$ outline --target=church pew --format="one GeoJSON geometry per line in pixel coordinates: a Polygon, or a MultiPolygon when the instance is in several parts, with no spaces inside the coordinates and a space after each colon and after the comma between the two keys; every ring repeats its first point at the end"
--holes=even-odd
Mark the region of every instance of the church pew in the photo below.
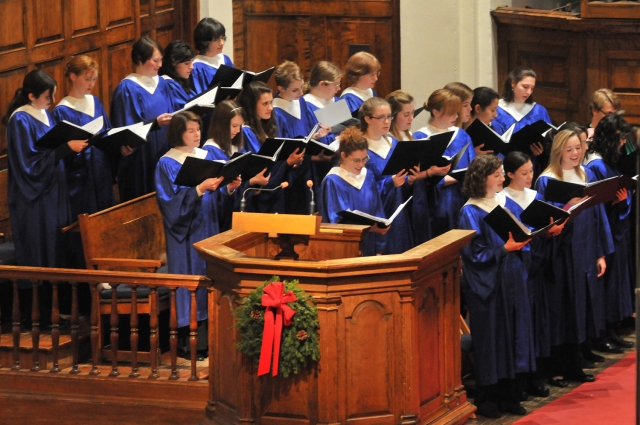
{"type": "MultiPolygon", "coordinates": [[[[162,217],[157,204],[155,192],[93,214],[82,214],[78,216],[78,227],[81,234],[84,254],[87,268],[98,270],[112,270],[147,272],[166,272],[166,249],[162,217]]],[[[135,294],[129,285],[120,285],[114,288],[104,284],[100,294],[100,315],[109,315],[111,328],[118,326],[118,315],[131,314],[134,303],[138,314],[149,315],[152,307],[149,301],[150,288],[138,286],[135,294]]],[[[158,312],[169,309],[170,298],[168,289],[161,286],[158,290],[158,312]]],[[[104,358],[113,358],[114,347],[112,343],[111,349],[100,349],[104,358]]],[[[138,359],[142,361],[151,361],[152,353],[138,352],[138,359]]],[[[119,353],[120,358],[131,360],[131,352],[122,350],[119,353]]],[[[132,328],[139,326],[137,322],[131,324],[132,328]]]]}

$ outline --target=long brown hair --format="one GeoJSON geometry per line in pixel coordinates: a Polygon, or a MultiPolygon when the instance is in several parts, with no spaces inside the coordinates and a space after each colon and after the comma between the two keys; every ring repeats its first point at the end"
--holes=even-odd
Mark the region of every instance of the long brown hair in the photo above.
{"type": "Polygon", "coordinates": [[[228,155],[232,156],[232,146],[236,146],[239,150],[243,148],[243,133],[241,130],[232,140],[230,130],[230,124],[232,119],[237,116],[242,116],[242,108],[237,105],[233,100],[226,100],[217,104],[215,108],[209,123],[208,132],[209,137],[228,155]]]}
{"type": "Polygon", "coordinates": [[[252,129],[259,140],[262,144],[268,138],[273,138],[276,134],[276,126],[275,113],[272,113],[270,119],[264,120],[259,118],[256,112],[257,105],[262,94],[267,93],[272,93],[272,89],[264,83],[254,81],[244,88],[237,99],[239,105],[242,107],[245,121],[252,129]]]}
{"type": "Polygon", "coordinates": [[[390,129],[390,134],[398,140],[402,140],[406,138],[408,140],[413,140],[412,133],[408,130],[399,130],[397,127],[397,122],[396,117],[402,110],[403,106],[414,102],[413,96],[407,92],[402,90],[397,90],[387,95],[385,99],[390,105],[393,118],[390,129]]]}
{"type": "Polygon", "coordinates": [[[472,100],[474,93],[472,89],[465,84],[460,82],[452,82],[447,84],[444,88],[450,91],[454,94],[460,98],[461,104],[460,108],[458,112],[458,117],[455,125],[458,127],[462,127],[462,113],[461,115],[462,103],[467,99],[472,100]]]}

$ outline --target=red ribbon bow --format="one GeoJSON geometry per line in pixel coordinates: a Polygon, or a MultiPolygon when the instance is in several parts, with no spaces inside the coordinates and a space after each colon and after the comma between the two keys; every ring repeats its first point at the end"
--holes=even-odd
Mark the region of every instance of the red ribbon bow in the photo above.
{"type": "Polygon", "coordinates": [[[264,327],[261,351],[258,370],[258,377],[268,373],[270,368],[272,348],[273,346],[273,365],[272,376],[278,375],[278,368],[283,321],[285,326],[290,326],[292,323],[292,319],[296,312],[286,304],[297,300],[297,297],[290,291],[284,294],[284,282],[273,282],[265,287],[262,299],[262,305],[266,307],[264,318],[264,327]]]}

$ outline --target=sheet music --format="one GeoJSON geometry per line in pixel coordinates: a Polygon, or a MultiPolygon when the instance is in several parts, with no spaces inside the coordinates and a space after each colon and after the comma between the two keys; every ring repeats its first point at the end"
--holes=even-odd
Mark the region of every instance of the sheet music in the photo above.
{"type": "Polygon", "coordinates": [[[99,117],[86,124],[82,126],[83,129],[95,135],[96,134],[103,128],[104,124],[104,120],[103,116],[99,116],[99,117]]]}
{"type": "Polygon", "coordinates": [[[346,100],[342,99],[317,110],[314,113],[319,122],[328,127],[330,127],[346,121],[352,118],[351,113],[348,107],[346,100]]]}

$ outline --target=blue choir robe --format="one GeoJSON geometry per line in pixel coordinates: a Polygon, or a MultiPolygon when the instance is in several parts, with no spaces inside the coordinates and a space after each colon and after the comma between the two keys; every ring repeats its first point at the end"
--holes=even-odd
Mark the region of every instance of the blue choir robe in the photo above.
{"type": "Polygon", "coordinates": [[[219,67],[223,64],[234,68],[234,64],[228,56],[221,53],[211,58],[203,55],[197,55],[193,61],[193,69],[190,77],[192,81],[195,93],[200,94],[207,90],[219,67]]]}
{"type": "Polygon", "coordinates": [[[533,333],[531,318],[529,294],[527,287],[530,254],[527,245],[520,251],[507,252],[504,248],[504,242],[483,219],[499,203],[518,218],[522,210],[515,202],[501,194],[496,194],[495,199],[472,198],[464,205],[460,213],[459,228],[476,231],[469,245],[465,246],[461,251],[463,265],[462,284],[470,314],[470,324],[476,368],[476,380],[478,385],[485,386],[497,383],[499,379],[513,379],[516,373],[524,373],[536,370],[533,333]]]}
{"type": "MultiPolygon", "coordinates": [[[[443,178],[436,186],[435,195],[435,204],[431,218],[432,226],[432,236],[436,237],[452,229],[456,228],[460,209],[469,198],[462,191],[462,183],[455,183],[445,186],[443,178]]],[[[468,167],[471,162],[475,157],[475,151],[469,135],[464,130],[457,127],[450,127],[447,131],[454,131],[451,142],[445,150],[444,155],[449,157],[454,155],[468,143],[469,144],[456,169],[464,169],[468,167]]],[[[428,124],[413,134],[414,139],[423,139],[444,131],[428,124]]]]}
{"type": "MultiPolygon", "coordinates": [[[[413,197],[409,207],[408,205],[414,245],[417,246],[433,238],[431,217],[436,203],[436,186],[432,184],[427,178],[420,180],[415,180],[413,184],[410,188],[410,192],[413,197]]],[[[398,141],[410,141],[409,137],[403,136],[403,139],[398,141]]]]}
{"type": "MultiPolygon", "coordinates": [[[[393,151],[397,145],[398,141],[392,137],[388,136],[384,136],[380,141],[374,141],[368,138],[369,151],[368,151],[370,159],[365,166],[374,176],[383,205],[385,214],[384,217],[390,217],[396,210],[408,197],[408,185],[405,178],[405,184],[396,188],[393,182],[391,175],[383,175],[382,173],[393,151]]],[[[414,247],[411,225],[408,208],[405,208],[395,219],[388,232],[384,235],[375,235],[384,241],[385,245],[384,254],[397,254],[402,253],[414,247]]]]}
{"type": "MultiPolygon", "coordinates": [[[[550,250],[550,244],[545,237],[539,237],[530,241],[528,245],[531,255],[531,263],[528,273],[528,282],[529,300],[531,304],[531,312],[534,331],[535,350],[536,358],[550,357],[551,353],[550,328],[547,294],[547,288],[550,283],[547,279],[551,274],[551,270],[549,258],[550,250]]],[[[526,188],[522,191],[518,191],[506,186],[501,193],[515,202],[523,211],[535,200],[543,201],[542,195],[534,190],[526,188]]]]}
{"type": "Polygon", "coordinates": [[[196,96],[195,90],[191,90],[190,89],[188,93],[179,82],[166,75],[161,76],[165,81],[168,87],[167,91],[171,104],[171,108],[172,112],[177,111],[183,108],[186,103],[191,99],[196,96]]]}
{"type": "MultiPolygon", "coordinates": [[[[311,161],[311,169],[312,179],[314,183],[314,190],[317,198],[320,196],[320,188],[322,181],[329,171],[333,166],[335,161],[311,161]]],[[[303,96],[308,112],[314,126],[318,122],[314,112],[336,101],[335,97],[328,101],[317,97],[310,93],[308,93],[303,96]]],[[[319,140],[322,144],[330,145],[335,142],[336,136],[332,133],[330,133],[319,140]]]]}
{"type": "MultiPolygon", "coordinates": [[[[385,217],[384,209],[378,191],[374,175],[364,167],[359,175],[352,174],[340,167],[333,167],[325,178],[321,186],[321,196],[319,202],[319,210],[323,222],[334,223],[342,223],[342,218],[339,213],[348,210],[358,210],[379,217],[385,217]]],[[[362,256],[371,256],[383,253],[384,244],[377,238],[378,234],[369,231],[362,242],[362,256]]],[[[395,220],[389,230],[395,225],[395,220]]]]}
{"type": "Polygon", "coordinates": [[[349,87],[341,92],[340,99],[345,99],[349,108],[352,113],[358,110],[363,103],[367,100],[378,95],[376,93],[373,89],[362,90],[354,87],[349,87]]]}
{"type": "MultiPolygon", "coordinates": [[[[277,137],[287,138],[306,137],[314,127],[317,122],[309,111],[303,98],[289,102],[281,98],[274,98],[273,103],[274,111],[276,119],[277,137]]],[[[292,214],[309,214],[309,206],[312,199],[311,190],[307,185],[307,181],[312,179],[311,156],[305,154],[302,164],[289,172],[288,177],[289,186],[285,192],[285,212],[292,214]]]]}
{"type": "MultiPolygon", "coordinates": [[[[112,207],[115,203],[113,188],[113,180],[108,155],[96,148],[90,146],[81,152],[70,155],[64,159],[66,171],[67,187],[69,191],[72,219],[76,220],[78,215],[84,213],[91,214],[112,207]]],[[[79,99],[68,96],[62,99],[55,108],[53,114],[57,121],[64,120],[80,126],[85,125],[99,117],[103,117],[103,126],[101,131],[111,128],[110,123],[105,110],[99,99],[91,95],[87,95],[83,98],[79,99]]]]}
{"type": "MultiPolygon", "coordinates": [[[[251,198],[247,198],[247,211],[267,213],[286,213],[285,200],[284,191],[289,189],[278,189],[274,191],[263,191],[254,194],[251,198]]],[[[269,175],[269,183],[263,188],[268,189],[272,189],[279,186],[284,182],[288,182],[289,176],[289,167],[286,162],[286,158],[281,159],[273,167],[269,175]]],[[[243,126],[242,128],[246,150],[254,153],[258,153],[262,144],[253,131],[249,126],[243,126]]]]}
{"type": "MultiPolygon", "coordinates": [[[[226,186],[214,192],[206,191],[201,198],[194,187],[177,186],[173,183],[187,155],[203,159],[212,159],[207,151],[197,148],[190,155],[173,148],[166,153],[159,161],[155,172],[156,196],[163,219],[167,251],[168,273],[206,275],[206,262],[197,253],[193,244],[219,233],[219,214],[225,200],[226,186]]],[[[189,326],[190,321],[190,294],[188,289],[177,289],[177,314],[179,327],[189,326]]],[[[208,311],[206,289],[198,289],[196,293],[197,321],[206,320],[208,311]]]]}
{"type": "MultiPolygon", "coordinates": [[[[530,104],[526,103],[518,104],[511,102],[506,102],[500,98],[497,110],[497,116],[491,123],[492,129],[502,136],[510,127],[514,126],[513,133],[517,132],[526,125],[542,120],[552,125],[552,122],[546,109],[541,105],[534,102],[530,104]]],[[[532,161],[534,168],[534,176],[536,179],[548,164],[548,152],[543,153],[538,159],[530,150],[524,153],[532,156],[532,161]]],[[[498,156],[503,157],[500,153],[498,156]]]]}
{"type": "MultiPolygon", "coordinates": [[[[578,216],[570,218],[560,235],[550,240],[552,250],[550,258],[554,278],[547,288],[549,307],[549,322],[553,324],[550,335],[552,347],[566,342],[576,344],[584,342],[587,338],[598,337],[605,326],[605,315],[601,301],[604,296],[603,281],[597,277],[597,259],[613,253],[614,247],[609,226],[603,205],[598,205],[581,212],[578,216]]],[[[587,181],[582,181],[574,170],[564,170],[562,180],[582,184],[595,180],[590,170],[585,170],[587,181]]],[[[546,170],[536,181],[536,189],[543,197],[549,180],[559,178],[546,170]]],[[[555,206],[564,207],[560,203],[555,206]]]]}
{"type": "MultiPolygon", "coordinates": [[[[606,316],[606,323],[615,323],[632,316],[633,310],[632,299],[629,289],[631,287],[635,288],[635,275],[632,245],[633,241],[630,223],[632,217],[631,212],[633,203],[631,190],[628,190],[626,200],[614,204],[608,203],[604,207],[608,220],[614,244],[615,252],[607,256],[606,260],[607,268],[604,277],[604,286],[605,290],[604,305],[606,316]]],[[[597,181],[621,175],[619,171],[604,162],[598,154],[592,153],[585,160],[585,167],[593,173],[597,181]]]]}
{"type": "MultiPolygon", "coordinates": [[[[252,202],[251,200],[255,192],[251,191],[247,192],[245,196],[244,193],[249,186],[250,181],[243,181],[240,187],[234,192],[221,215],[221,220],[219,224],[220,232],[223,232],[232,228],[232,216],[234,211],[240,211],[240,203],[242,196],[246,197],[248,203],[252,202]]],[[[242,153],[246,152],[244,148],[237,149],[239,148],[233,144],[231,147],[231,156],[222,150],[218,144],[212,139],[208,139],[201,148],[208,152],[211,159],[219,161],[229,161],[234,153],[242,153]]]]}
{"type": "Polygon", "coordinates": [[[24,105],[16,110],[10,118],[7,127],[8,166],[9,170],[8,193],[8,203],[17,264],[21,266],[52,267],[66,267],[67,253],[66,239],[61,229],[71,223],[70,209],[64,164],[63,160],[56,160],[56,150],[36,148],[35,142],[53,128],[56,122],[48,110],[38,110],[29,105],[24,105]]]}
{"type": "MultiPolygon", "coordinates": [[[[138,74],[129,74],[115,89],[111,104],[111,119],[114,127],[121,127],[157,118],[160,114],[172,112],[170,97],[167,83],[162,77],[145,77],[138,74]]],[[[167,127],[154,131],[150,131],[147,137],[147,143],[142,146],[135,148],[133,154],[121,158],[117,178],[120,194],[120,201],[124,202],[142,196],[155,190],[154,177],[154,171],[159,159],[171,148],[166,138],[167,127]]]]}

